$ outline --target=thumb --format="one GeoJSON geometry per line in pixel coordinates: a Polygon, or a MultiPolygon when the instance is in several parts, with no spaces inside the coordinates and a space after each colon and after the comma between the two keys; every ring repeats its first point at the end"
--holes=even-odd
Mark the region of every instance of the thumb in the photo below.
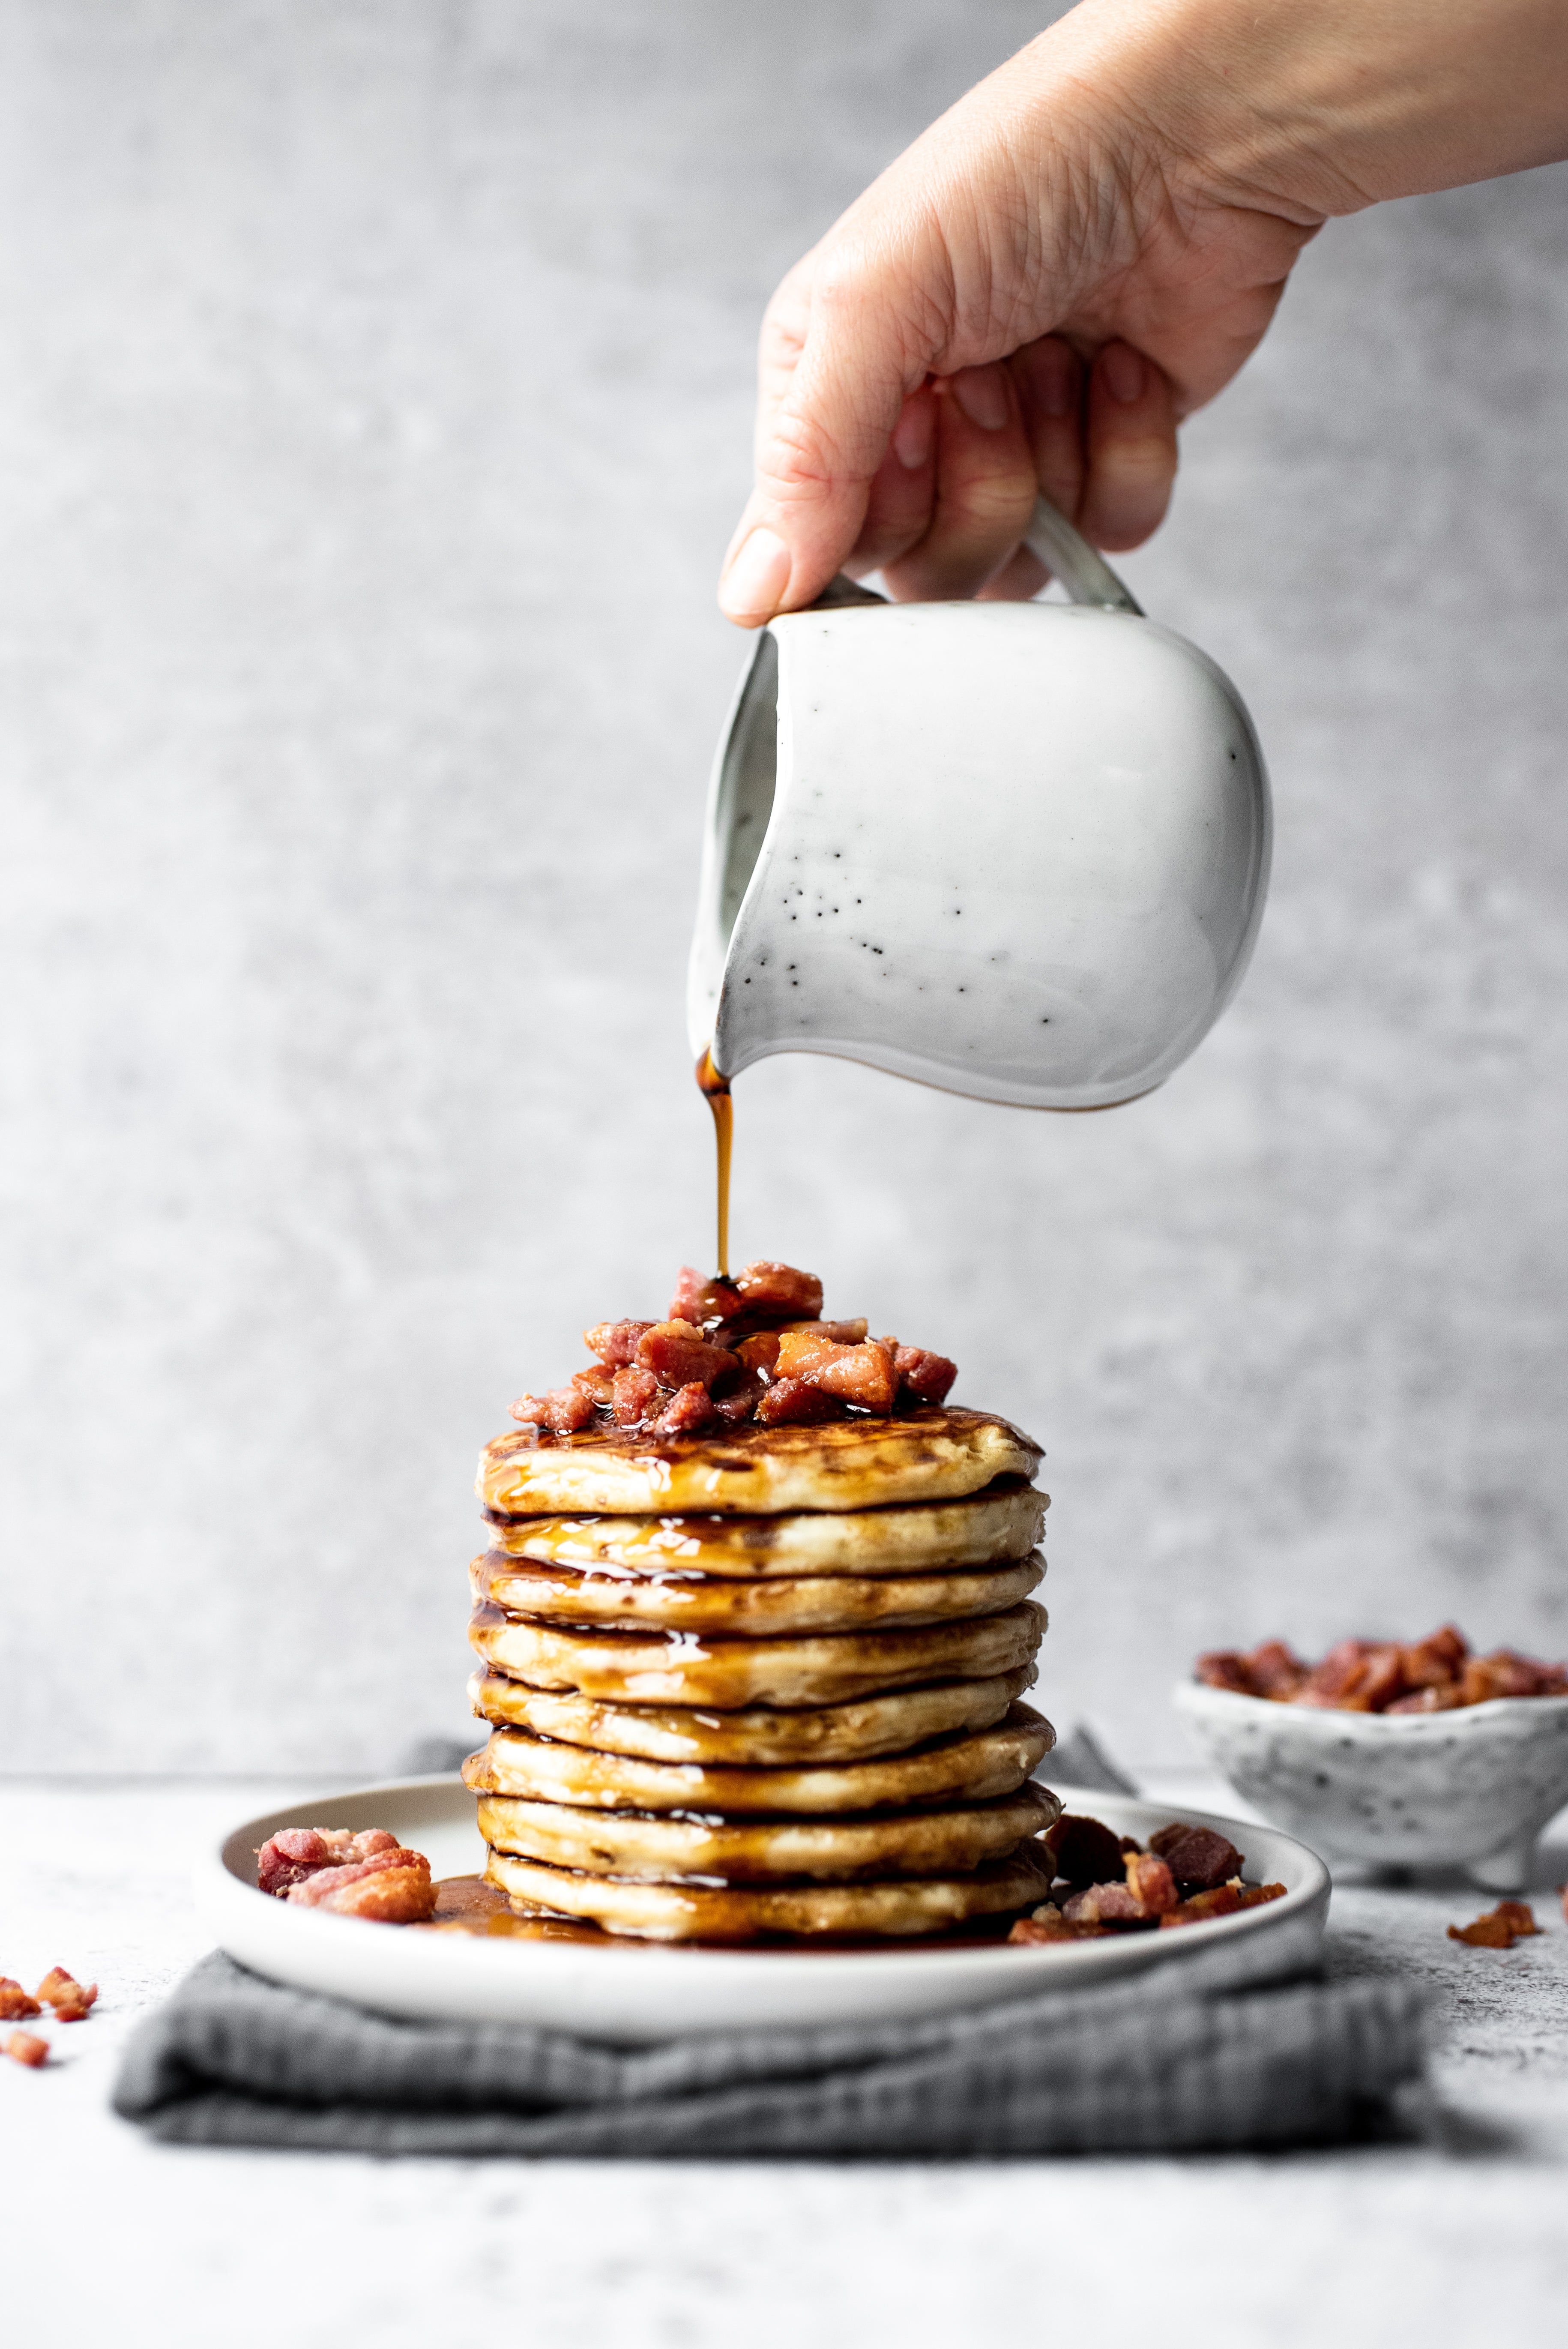
{"type": "Polygon", "coordinates": [[[913,331],[898,292],[907,267],[892,271],[858,243],[836,239],[793,271],[770,305],[762,331],[755,486],[726,556],[719,586],[719,606],[741,626],[759,626],[777,613],[810,604],[851,554],[864,521],[871,485],[885,455],[906,396],[923,382],[936,348],[930,331],[913,331]]]}

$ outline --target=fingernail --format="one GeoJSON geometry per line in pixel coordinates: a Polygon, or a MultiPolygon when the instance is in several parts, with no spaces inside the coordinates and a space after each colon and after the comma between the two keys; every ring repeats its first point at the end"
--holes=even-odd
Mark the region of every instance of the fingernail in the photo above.
{"type": "Polygon", "coordinates": [[[742,620],[771,617],[777,610],[787,587],[790,570],[790,553],[781,539],[768,528],[758,527],[743,543],[721,581],[718,595],[720,608],[730,619],[742,620]]]}
{"type": "Polygon", "coordinates": [[[1069,347],[1058,341],[1047,340],[1037,346],[1031,358],[1031,388],[1040,412],[1053,419],[1062,419],[1075,411],[1078,378],[1076,357],[1069,347]]]}
{"type": "Polygon", "coordinates": [[[1002,429],[1009,420],[1009,407],[1000,372],[993,367],[976,367],[962,370],[950,378],[953,394],[967,418],[983,429],[993,431],[1002,429]]]}
{"type": "Polygon", "coordinates": [[[1113,342],[1104,347],[1099,357],[1100,370],[1112,398],[1121,404],[1133,405],[1143,396],[1146,379],[1145,364],[1140,355],[1126,343],[1113,342]]]}
{"type": "Polygon", "coordinates": [[[927,462],[932,451],[935,420],[934,402],[923,396],[905,405],[892,436],[892,446],[900,463],[907,470],[917,470],[927,462]]]}

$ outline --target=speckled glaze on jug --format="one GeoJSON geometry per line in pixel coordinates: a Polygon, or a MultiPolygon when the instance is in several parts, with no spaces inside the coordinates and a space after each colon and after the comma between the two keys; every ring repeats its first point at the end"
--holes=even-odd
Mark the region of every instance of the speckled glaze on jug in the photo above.
{"type": "Polygon", "coordinates": [[[1109,589],[1082,603],[887,605],[872,599],[783,616],[760,634],[717,759],[687,1004],[692,1045],[731,1078],[767,1054],[789,1050],[836,1054],[980,1098],[1040,1108],[1090,1109],[1134,1098],[1161,1082],[1198,1044],[1241,982],[1260,921],[1270,855],[1270,803],[1262,755],[1241,698],[1206,655],[1143,616],[1080,541],[1109,589]]]}
{"type": "Polygon", "coordinates": [[[1184,1682],[1172,1697],[1221,1772],[1261,1816],[1295,1835],[1327,1858],[1392,1866],[1457,1865],[1491,1890],[1516,1891],[1528,1885],[1539,1830],[1568,1799],[1568,1696],[1501,1699],[1434,1714],[1387,1715],[1298,1707],[1184,1682]]]}

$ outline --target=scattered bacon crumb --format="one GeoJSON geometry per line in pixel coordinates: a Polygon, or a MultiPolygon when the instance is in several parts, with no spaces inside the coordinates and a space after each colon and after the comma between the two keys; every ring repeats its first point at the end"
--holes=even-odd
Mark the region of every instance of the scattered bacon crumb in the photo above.
{"type": "Polygon", "coordinates": [[[36,1997],[54,2010],[55,2019],[62,2023],[85,2019],[98,1997],[98,1984],[82,1985],[62,1968],[56,1966],[37,1986],[36,1997]]]}
{"type": "Polygon", "coordinates": [[[1449,1926],[1447,1930],[1447,1938],[1469,1946],[1499,1949],[1511,1948],[1516,1940],[1541,1933],[1530,1904],[1506,1899],[1463,1928],[1449,1926]]]}
{"type": "Polygon", "coordinates": [[[26,1992],[19,1982],[10,1978],[0,1977],[0,2021],[18,2021],[36,2016],[41,2011],[40,2002],[26,1992]]]}
{"type": "Polygon", "coordinates": [[[19,2064],[33,2069],[44,2064],[48,2055],[48,2044],[45,2039],[20,2030],[10,2032],[4,2043],[4,2054],[19,2064]]]}
{"type": "Polygon", "coordinates": [[[1568,1695],[1568,1664],[1550,1664],[1502,1648],[1485,1657],[1473,1656],[1462,1634],[1451,1624],[1414,1643],[1347,1639],[1337,1643],[1315,1667],[1305,1664],[1283,1641],[1269,1640],[1251,1651],[1212,1651],[1199,1658],[1195,1676],[1204,1684],[1241,1693],[1317,1709],[1409,1714],[1449,1711],[1500,1698],[1568,1695]]]}

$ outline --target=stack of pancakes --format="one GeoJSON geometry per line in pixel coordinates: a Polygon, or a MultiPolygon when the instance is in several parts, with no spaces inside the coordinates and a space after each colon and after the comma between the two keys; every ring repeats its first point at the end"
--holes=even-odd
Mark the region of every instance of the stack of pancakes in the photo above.
{"type": "Polygon", "coordinates": [[[486,1448],[479,1475],[491,1546],[474,1562],[471,1640],[483,1663],[469,1690],[490,1738],[465,1767],[489,1855],[486,1878],[523,1911],[583,1920],[619,1934],[663,1940],[743,1940],[760,1934],[913,1935],[1022,1909],[1047,1897],[1052,1868],[1035,1839],[1060,1807],[1030,1776],[1055,1740],[1050,1724],[1021,1702],[1047,1619],[1030,1596],[1044,1574],[1037,1545],[1047,1500],[1029,1485],[1040,1450],[1004,1419],[934,1405],[900,1415],[660,1438],[645,1433],[508,1434],[486,1448]]]}

